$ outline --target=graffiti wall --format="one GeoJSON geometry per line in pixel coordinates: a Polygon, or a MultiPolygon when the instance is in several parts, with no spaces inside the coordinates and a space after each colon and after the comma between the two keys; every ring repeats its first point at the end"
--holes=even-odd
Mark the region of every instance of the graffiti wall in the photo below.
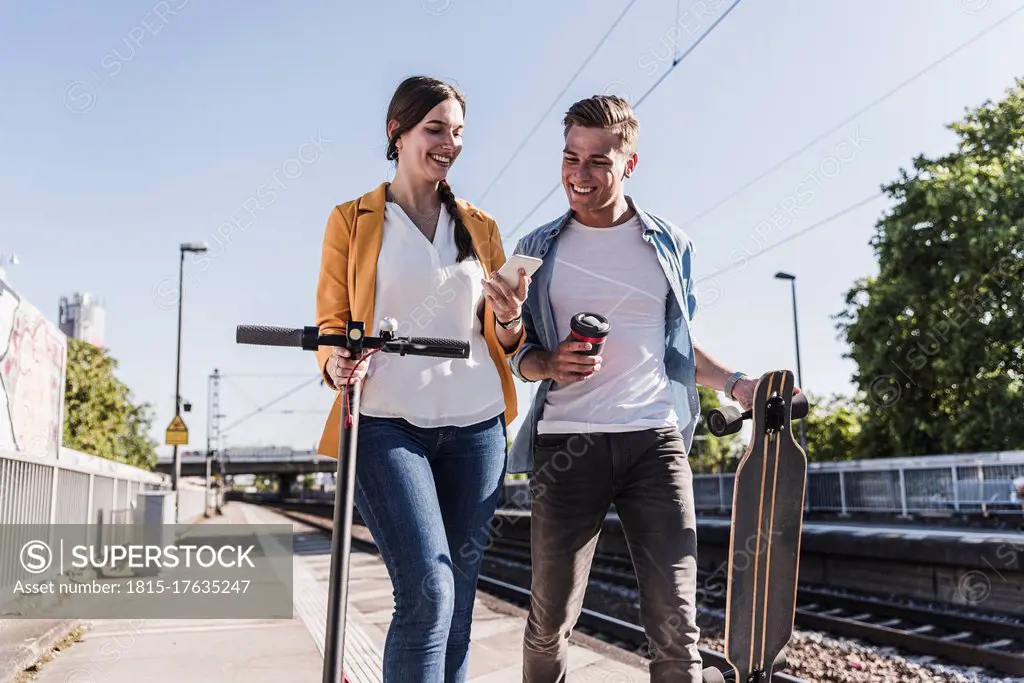
{"type": "Polygon", "coordinates": [[[15,451],[29,454],[57,456],[60,448],[63,420],[63,395],[65,382],[67,343],[65,335],[33,306],[23,299],[4,281],[0,279],[0,450],[15,451]]]}

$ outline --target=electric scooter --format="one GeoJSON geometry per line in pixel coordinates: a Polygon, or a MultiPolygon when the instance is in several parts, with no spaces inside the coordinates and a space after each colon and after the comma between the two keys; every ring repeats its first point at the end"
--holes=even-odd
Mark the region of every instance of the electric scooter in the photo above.
{"type": "MultiPolygon", "coordinates": [[[[344,393],[342,404],[331,555],[329,593],[322,683],[349,683],[344,671],[345,626],[349,573],[359,417],[360,385],[359,381],[350,381],[341,389],[344,393]]],[[[414,355],[461,359],[469,358],[470,347],[468,342],[437,338],[396,336],[397,323],[392,317],[382,320],[379,337],[366,336],[364,322],[348,322],[344,334],[321,334],[318,327],[289,328],[254,325],[239,325],[236,330],[236,343],[297,348],[314,351],[320,347],[342,347],[348,349],[352,357],[366,363],[370,355],[379,352],[402,355],[414,355]]]]}

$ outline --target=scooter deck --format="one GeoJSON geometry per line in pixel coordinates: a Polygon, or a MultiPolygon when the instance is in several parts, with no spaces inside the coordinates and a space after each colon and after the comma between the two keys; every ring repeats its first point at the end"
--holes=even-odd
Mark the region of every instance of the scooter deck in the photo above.
{"type": "Polygon", "coordinates": [[[735,476],[728,574],[725,655],[736,671],[738,681],[768,681],[772,673],[773,663],[792,635],[795,612],[807,464],[805,454],[794,439],[791,429],[791,399],[794,383],[792,371],[777,371],[765,374],[757,384],[752,411],[753,432],[750,444],[739,465],[735,476]]]}

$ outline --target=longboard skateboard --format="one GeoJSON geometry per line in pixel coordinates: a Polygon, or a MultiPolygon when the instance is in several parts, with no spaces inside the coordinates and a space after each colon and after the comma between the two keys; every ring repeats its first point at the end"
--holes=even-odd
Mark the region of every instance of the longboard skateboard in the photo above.
{"type": "Polygon", "coordinates": [[[783,370],[766,373],[757,383],[751,412],[741,414],[736,408],[728,407],[713,411],[708,416],[709,430],[718,437],[739,431],[743,419],[751,418],[753,430],[750,443],[738,466],[735,477],[730,541],[726,614],[725,657],[734,670],[723,672],[713,668],[704,669],[705,683],[732,681],[747,683],[766,683],[771,679],[776,661],[792,635],[795,613],[807,465],[805,454],[791,432],[791,421],[805,416],[808,408],[805,395],[793,395],[793,372],[783,370]]]}

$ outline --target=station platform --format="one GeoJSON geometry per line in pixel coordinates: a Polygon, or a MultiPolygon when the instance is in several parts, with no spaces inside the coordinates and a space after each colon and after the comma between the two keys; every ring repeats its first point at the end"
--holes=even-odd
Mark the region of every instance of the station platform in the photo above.
{"type": "MultiPolygon", "coordinates": [[[[78,641],[38,667],[31,683],[165,683],[194,680],[206,683],[266,683],[321,681],[329,581],[330,539],[318,530],[262,507],[234,501],[223,508],[224,516],[209,519],[209,523],[290,524],[293,529],[293,615],[291,620],[138,620],[82,622],[85,631],[78,641]]],[[[376,554],[352,549],[346,643],[346,672],[353,683],[380,683],[383,647],[393,608],[392,588],[383,563],[376,554]]],[[[521,646],[525,615],[522,609],[478,592],[472,635],[469,678],[473,683],[509,683],[522,681],[521,646]]],[[[647,680],[646,662],[630,652],[575,637],[570,647],[570,681],[612,683],[647,680]]]]}
{"type": "MultiPolygon", "coordinates": [[[[819,553],[871,559],[900,560],[912,557],[915,562],[983,569],[997,568],[1024,573],[1024,522],[1016,529],[946,528],[918,524],[877,524],[854,521],[825,521],[803,520],[801,550],[804,555],[819,553]]],[[[719,546],[728,547],[732,522],[731,518],[699,514],[696,518],[698,542],[704,547],[719,546]]],[[[501,508],[497,512],[498,525],[506,536],[528,534],[530,512],[526,510],[501,508]]],[[[604,533],[616,542],[622,534],[620,519],[614,511],[606,517],[604,533]]]]}
{"type": "MultiPolygon", "coordinates": [[[[1019,529],[942,528],[915,524],[874,524],[851,521],[804,521],[801,548],[802,555],[840,556],[865,560],[902,561],[912,557],[914,564],[961,568],[967,570],[995,570],[1013,573],[1024,573],[1024,525],[1019,529]]],[[[731,518],[698,518],[698,538],[705,543],[727,544],[731,528],[731,518]]]]}
{"type": "MultiPolygon", "coordinates": [[[[869,536],[881,536],[910,542],[925,540],[940,540],[971,544],[986,544],[1020,543],[1024,535],[1022,529],[990,529],[966,527],[962,528],[933,526],[924,525],[919,522],[903,524],[893,523],[886,524],[857,521],[834,521],[804,520],[803,527],[805,533],[816,535],[832,534],[864,537],[869,536]]],[[[711,528],[731,527],[731,518],[723,517],[699,516],[698,524],[711,528]]]]}

